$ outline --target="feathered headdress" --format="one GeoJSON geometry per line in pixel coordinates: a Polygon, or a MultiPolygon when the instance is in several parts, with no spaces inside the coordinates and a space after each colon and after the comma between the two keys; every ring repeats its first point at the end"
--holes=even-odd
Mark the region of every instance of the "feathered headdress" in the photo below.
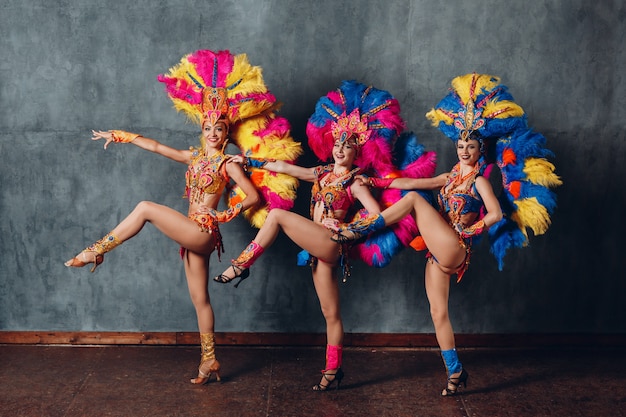
{"type": "MultiPolygon", "coordinates": [[[[360,149],[359,153],[354,163],[369,174],[384,178],[393,178],[402,176],[416,178],[433,176],[435,169],[435,152],[426,152],[413,133],[409,132],[402,134],[405,124],[400,115],[400,104],[389,92],[353,81],[344,81],[337,90],[332,91],[319,100],[307,125],[308,144],[320,160],[325,161],[332,157],[333,142],[355,136],[360,149]]],[[[408,215],[399,222],[369,236],[352,247],[351,256],[360,259],[370,266],[385,267],[396,254],[409,244],[418,232],[413,216],[408,215]]],[[[388,188],[376,196],[382,210],[398,201],[407,191],[388,188]]],[[[354,219],[365,217],[368,213],[363,209],[354,215],[354,219]]]]}
{"type": "Polygon", "coordinates": [[[556,167],[545,158],[553,155],[551,151],[545,148],[545,137],[528,127],[525,113],[521,107],[515,103],[506,86],[501,85],[499,77],[473,73],[453,78],[451,91],[425,116],[454,142],[471,138],[477,139],[485,146],[487,163],[492,155],[501,171],[503,188],[499,199],[504,215],[501,221],[490,227],[489,232],[491,250],[498,262],[499,269],[503,269],[503,260],[507,250],[513,247],[523,247],[528,245],[528,228],[536,235],[545,234],[550,224],[550,215],[556,206],[556,194],[550,189],[563,184],[554,171],[556,167]]]}
{"type": "MultiPolygon", "coordinates": [[[[170,69],[168,75],[160,75],[157,79],[166,85],[166,92],[174,104],[176,110],[184,112],[191,121],[200,125],[207,121],[214,124],[218,119],[230,125],[229,135],[237,147],[247,156],[278,159],[293,162],[302,152],[301,145],[293,140],[290,135],[290,126],[287,120],[276,115],[280,104],[267,88],[263,80],[261,67],[249,64],[246,54],[233,55],[228,51],[199,50],[183,57],[179,64],[170,69]]],[[[296,196],[298,181],[293,177],[283,174],[272,174],[262,170],[251,169],[251,180],[258,189],[266,204],[245,210],[244,215],[255,227],[261,227],[269,210],[276,208],[291,209],[296,196]]],[[[233,206],[244,198],[243,192],[236,186],[229,194],[228,205],[233,206]]]]}
{"type": "Polygon", "coordinates": [[[356,136],[360,150],[354,164],[362,169],[389,170],[393,169],[392,158],[392,150],[393,142],[404,127],[404,122],[400,115],[400,107],[398,102],[389,92],[382,90],[353,81],[343,81],[338,89],[330,92],[319,100],[312,115],[309,119],[306,129],[309,146],[320,160],[325,161],[332,157],[332,151],[335,141],[345,139],[352,135],[356,136]]]}
{"type": "Polygon", "coordinates": [[[269,91],[264,83],[261,67],[249,65],[246,54],[234,55],[227,51],[199,50],[183,57],[179,64],[170,69],[168,75],[159,75],[158,80],[166,85],[166,91],[174,103],[174,107],[179,111],[183,111],[191,121],[200,125],[206,120],[213,120],[226,117],[228,123],[232,124],[277,108],[281,105],[269,91]]]}

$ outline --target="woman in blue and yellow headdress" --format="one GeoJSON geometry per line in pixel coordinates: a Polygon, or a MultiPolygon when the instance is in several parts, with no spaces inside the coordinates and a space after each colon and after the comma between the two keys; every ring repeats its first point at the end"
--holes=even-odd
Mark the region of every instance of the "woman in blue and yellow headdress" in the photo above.
{"type": "MultiPolygon", "coordinates": [[[[526,229],[530,227],[536,235],[544,233],[550,223],[549,215],[555,207],[556,199],[550,188],[560,185],[561,181],[554,173],[554,166],[544,158],[552,153],[544,148],[545,138],[528,127],[523,109],[514,102],[506,86],[500,84],[499,78],[490,75],[469,74],[453,79],[451,91],[426,117],[455,143],[458,160],[438,194],[439,209],[435,208],[417,192],[410,192],[383,212],[340,227],[333,239],[341,242],[353,240],[375,232],[397,222],[409,213],[414,216],[420,234],[411,244],[417,250],[428,249],[425,273],[425,285],[437,339],[448,374],[448,383],[441,395],[447,396],[456,394],[459,386],[467,383],[468,373],[458,360],[452,327],[448,313],[448,299],[451,275],[456,275],[459,282],[469,265],[472,244],[476,243],[484,231],[488,230],[493,252],[501,269],[507,248],[525,246],[528,238],[526,229]],[[492,161],[496,162],[502,174],[503,192],[498,200],[488,179],[492,161]]],[[[375,187],[408,189],[419,188],[425,181],[405,178],[362,178],[362,182],[375,187]]]]}

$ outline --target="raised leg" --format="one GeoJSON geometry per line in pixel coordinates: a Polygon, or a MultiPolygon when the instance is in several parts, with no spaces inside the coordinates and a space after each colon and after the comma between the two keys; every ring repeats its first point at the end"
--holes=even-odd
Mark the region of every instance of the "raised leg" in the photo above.
{"type": "Polygon", "coordinates": [[[200,231],[195,223],[179,212],[166,206],[147,201],[141,201],[132,212],[105,237],[83,251],[74,258],[69,260],[64,264],[68,266],[81,267],[90,263],[94,263],[92,270],[103,261],[103,254],[110,251],[117,246],[139,233],[146,223],[150,222],[165,235],[184,247],[199,253],[210,255],[214,248],[214,237],[209,233],[200,231]]]}
{"type": "Polygon", "coordinates": [[[263,225],[252,242],[230,266],[214,279],[219,282],[229,282],[234,279],[249,274],[248,269],[275,240],[281,230],[296,244],[307,251],[312,255],[333,263],[339,257],[339,246],[329,240],[333,233],[324,227],[298,214],[280,209],[273,209],[269,213],[263,225]]]}
{"type": "Polygon", "coordinates": [[[465,258],[465,249],[460,246],[458,235],[433,206],[416,192],[409,192],[401,199],[386,209],[380,214],[384,220],[383,226],[376,215],[370,216],[366,219],[345,226],[348,232],[340,232],[343,238],[333,237],[336,241],[353,240],[364,233],[372,233],[383,227],[397,223],[407,215],[413,215],[421,235],[428,249],[436,258],[443,269],[447,269],[451,272],[457,269],[465,258]]]}

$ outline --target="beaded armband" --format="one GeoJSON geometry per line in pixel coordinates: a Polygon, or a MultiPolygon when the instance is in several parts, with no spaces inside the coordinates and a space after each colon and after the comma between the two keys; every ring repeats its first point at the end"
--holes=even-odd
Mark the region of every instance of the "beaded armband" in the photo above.
{"type": "Polygon", "coordinates": [[[241,211],[243,206],[240,202],[233,207],[231,207],[226,210],[217,212],[217,211],[212,213],[216,220],[220,223],[225,223],[230,221],[238,215],[241,211]]]}
{"type": "Polygon", "coordinates": [[[138,137],[141,136],[141,135],[121,130],[111,130],[112,137],[114,142],[119,143],[129,143],[133,141],[138,137]]]}
{"type": "Polygon", "coordinates": [[[247,167],[257,168],[259,169],[265,167],[265,165],[269,162],[274,162],[277,160],[273,159],[269,159],[253,158],[247,157],[246,160],[245,165],[245,169],[249,168],[247,167]]]}
{"type": "Polygon", "coordinates": [[[461,236],[464,238],[469,238],[480,234],[484,231],[485,225],[484,221],[482,219],[468,227],[463,229],[461,232],[461,236]]]}
{"type": "Polygon", "coordinates": [[[372,187],[385,189],[389,187],[390,185],[394,180],[393,178],[383,178],[369,177],[368,182],[372,187]]]}

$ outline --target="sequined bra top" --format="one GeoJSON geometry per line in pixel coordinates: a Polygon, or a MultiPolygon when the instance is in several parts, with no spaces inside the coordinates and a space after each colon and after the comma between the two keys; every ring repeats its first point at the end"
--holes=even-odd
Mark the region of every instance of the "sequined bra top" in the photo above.
{"type": "Polygon", "coordinates": [[[353,205],[354,200],[349,187],[354,177],[361,169],[357,168],[345,174],[336,177],[333,171],[334,165],[330,165],[320,166],[316,167],[314,172],[316,179],[312,188],[310,216],[313,218],[315,206],[321,202],[324,208],[322,218],[335,218],[335,212],[341,210],[345,212],[353,205]]]}
{"type": "Polygon", "coordinates": [[[205,194],[221,194],[228,183],[229,179],[225,169],[225,163],[228,157],[219,151],[208,158],[201,149],[190,147],[191,157],[189,165],[185,176],[186,180],[185,196],[192,202],[198,203],[203,201],[205,194]]]}
{"type": "Polygon", "coordinates": [[[455,186],[454,182],[459,180],[458,176],[460,175],[457,170],[453,169],[451,175],[446,183],[440,190],[438,194],[438,200],[441,213],[447,216],[453,226],[460,225],[461,216],[466,214],[473,213],[479,214],[484,205],[482,199],[476,190],[475,179],[478,174],[476,171],[470,178],[462,179],[460,186],[455,186]],[[453,184],[447,192],[446,189],[452,184],[453,184]]]}

